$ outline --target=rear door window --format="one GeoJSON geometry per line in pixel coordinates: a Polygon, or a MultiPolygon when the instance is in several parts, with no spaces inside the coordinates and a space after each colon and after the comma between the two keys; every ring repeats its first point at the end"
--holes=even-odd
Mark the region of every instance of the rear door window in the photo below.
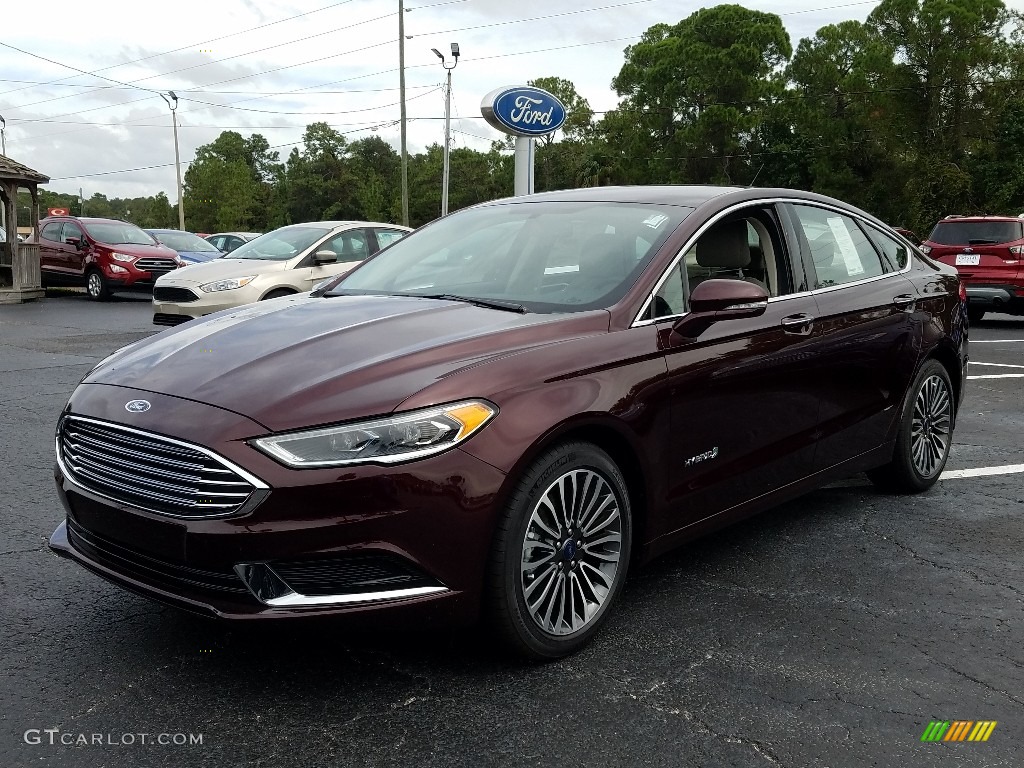
{"type": "Polygon", "coordinates": [[[865,234],[853,219],[831,210],[807,205],[793,205],[792,208],[807,240],[816,276],[814,288],[818,289],[855,282],[879,276],[890,270],[886,270],[879,255],[865,234]]]}

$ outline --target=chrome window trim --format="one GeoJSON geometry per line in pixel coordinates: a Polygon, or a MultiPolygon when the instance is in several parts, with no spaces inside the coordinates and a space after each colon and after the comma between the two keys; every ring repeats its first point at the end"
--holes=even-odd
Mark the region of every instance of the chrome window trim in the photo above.
{"type": "MultiPolygon", "coordinates": [[[[707,230],[721,219],[740,209],[761,205],[789,204],[823,208],[855,220],[864,225],[879,230],[878,226],[862,216],[829,204],[816,201],[807,201],[795,198],[781,198],[775,197],[750,200],[735,204],[721,211],[711,218],[686,240],[680,250],[652,289],[629,327],[634,328],[663,322],[669,320],[677,320],[689,314],[688,312],[645,320],[640,319],[649,309],[657,293],[687,252],[707,230]]],[[[896,272],[890,272],[856,281],[768,298],[769,303],[804,297],[869,283],[878,280],[908,273],[912,265],[914,247],[908,255],[906,267],[896,272]]]]}
{"type": "Polygon", "coordinates": [[[249,472],[218,454],[204,447],[151,432],[136,429],[112,422],[69,414],[65,414],[60,419],[55,437],[55,449],[56,461],[65,481],[69,483],[85,495],[113,502],[120,506],[125,506],[168,518],[190,520],[205,520],[240,516],[250,511],[265,498],[271,487],[249,472]],[[247,500],[236,510],[227,513],[200,515],[178,515],[126,502],[122,499],[107,495],[81,484],[70,471],[62,457],[60,427],[66,418],[132,433],[146,438],[163,440],[182,447],[200,452],[240,476],[255,488],[247,500]]]}

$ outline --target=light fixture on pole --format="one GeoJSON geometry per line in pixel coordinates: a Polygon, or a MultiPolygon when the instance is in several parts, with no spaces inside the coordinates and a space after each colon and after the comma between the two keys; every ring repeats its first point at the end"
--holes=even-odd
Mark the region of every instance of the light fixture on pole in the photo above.
{"type": "Polygon", "coordinates": [[[452,71],[457,65],[460,54],[459,43],[451,43],[453,62],[450,66],[446,63],[445,56],[436,49],[431,49],[436,56],[441,60],[442,65],[447,72],[447,80],[445,110],[445,141],[443,155],[442,196],[441,215],[445,216],[448,212],[448,200],[450,169],[450,121],[452,78],[452,71]]]}
{"type": "Polygon", "coordinates": [[[175,162],[177,178],[178,206],[179,229],[185,231],[184,216],[184,208],[182,188],[179,149],[176,116],[176,110],[178,103],[178,98],[173,91],[168,91],[166,95],[161,92],[160,95],[168,105],[172,113],[172,119],[174,136],[175,156],[175,162]]]}

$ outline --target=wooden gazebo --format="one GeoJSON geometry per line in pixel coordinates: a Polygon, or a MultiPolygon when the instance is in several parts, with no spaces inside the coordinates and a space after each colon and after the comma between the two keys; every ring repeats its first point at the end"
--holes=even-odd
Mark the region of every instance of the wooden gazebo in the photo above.
{"type": "Polygon", "coordinates": [[[7,240],[0,243],[0,303],[18,303],[44,297],[44,292],[41,282],[39,244],[38,185],[50,182],[48,177],[0,154],[0,202],[5,212],[7,240]],[[19,244],[17,240],[17,193],[20,188],[28,189],[32,200],[30,220],[35,242],[19,244]]]}

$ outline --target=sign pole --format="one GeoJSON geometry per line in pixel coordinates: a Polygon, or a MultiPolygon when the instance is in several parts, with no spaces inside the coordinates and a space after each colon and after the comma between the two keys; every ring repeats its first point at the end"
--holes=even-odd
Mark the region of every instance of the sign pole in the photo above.
{"type": "Polygon", "coordinates": [[[535,140],[527,136],[517,136],[515,142],[515,171],[514,192],[515,196],[534,194],[534,154],[535,140]]]}

